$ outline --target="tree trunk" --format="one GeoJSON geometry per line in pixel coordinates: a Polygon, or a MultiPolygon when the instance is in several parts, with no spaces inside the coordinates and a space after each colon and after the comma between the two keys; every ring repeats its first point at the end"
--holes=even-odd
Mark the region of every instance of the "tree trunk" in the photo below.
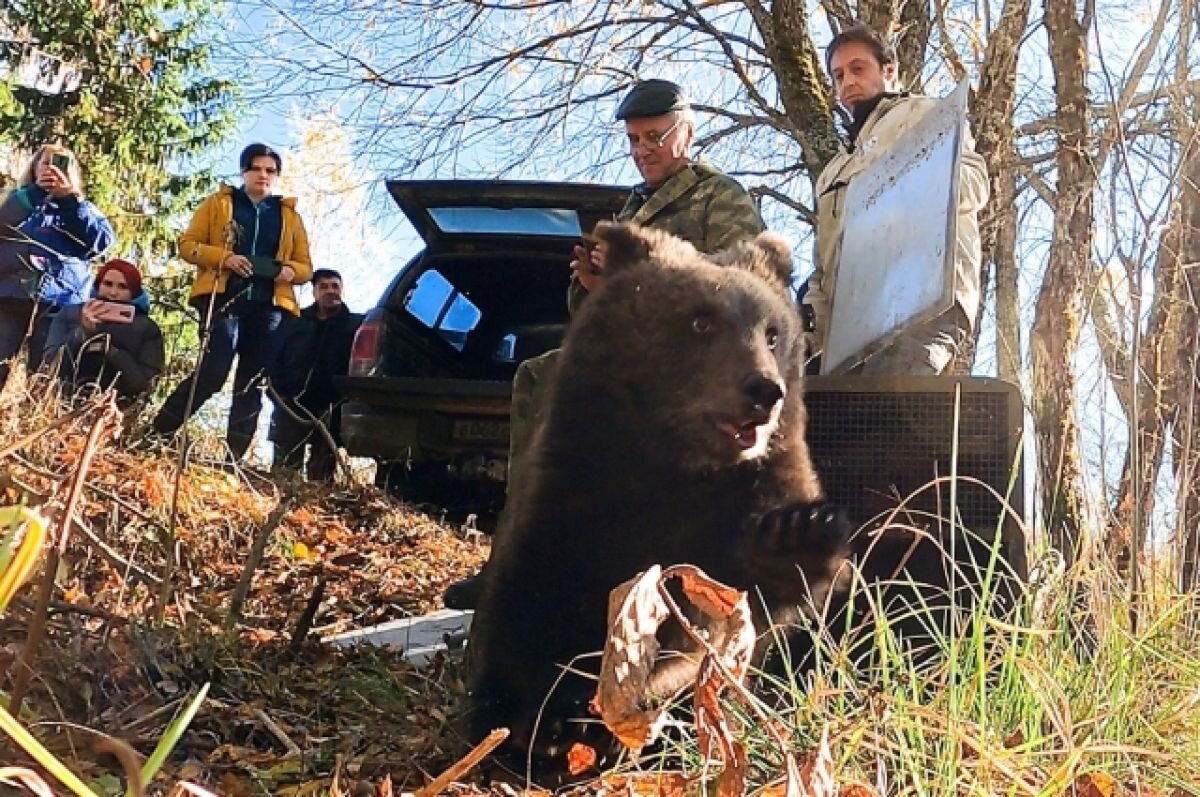
{"type": "Polygon", "coordinates": [[[1006,202],[994,223],[991,263],[995,282],[996,337],[998,377],[1020,386],[1022,370],[1022,346],[1019,289],[1019,264],[1017,260],[1017,250],[1016,173],[1011,167],[1004,167],[1003,184],[993,180],[993,188],[1004,193],[993,194],[997,201],[1006,202]]]}
{"type": "Polygon", "coordinates": [[[1182,273],[1180,303],[1182,310],[1175,365],[1177,377],[1174,405],[1177,409],[1173,439],[1177,502],[1177,541],[1180,553],[1179,586],[1186,591],[1200,591],[1200,405],[1200,375],[1197,371],[1197,353],[1200,349],[1200,313],[1196,304],[1200,295],[1200,278],[1194,272],[1200,264],[1200,151],[1194,147],[1183,174],[1180,196],[1180,242],[1179,261],[1182,273]]]}
{"type": "Polygon", "coordinates": [[[920,93],[924,89],[922,77],[933,23],[930,0],[906,0],[901,8],[899,21],[902,32],[896,46],[898,72],[902,82],[910,91],[920,93]]]}
{"type": "MultiPolygon", "coordinates": [[[[1128,357],[1105,356],[1105,361],[1117,361],[1114,387],[1130,420],[1131,442],[1126,454],[1117,498],[1106,536],[1105,549],[1119,566],[1132,561],[1132,557],[1143,550],[1150,518],[1155,506],[1154,486],[1165,455],[1167,437],[1183,408],[1177,404],[1175,396],[1181,395],[1181,373],[1176,358],[1186,345],[1183,329],[1189,299],[1183,266],[1185,262],[1183,225],[1188,205],[1196,204],[1195,192],[1183,190],[1169,227],[1162,237],[1154,261],[1154,293],[1149,320],[1137,354],[1137,382],[1134,388],[1128,357]]],[[[1193,157],[1185,171],[1195,171],[1200,164],[1200,157],[1193,157]]]]}
{"type": "Polygon", "coordinates": [[[1082,308],[1082,287],[1092,248],[1094,229],[1093,194],[1095,179],[1091,157],[1092,146],[1089,119],[1087,30],[1077,14],[1073,1],[1045,0],[1044,17],[1055,84],[1058,147],[1056,154],[1057,178],[1053,231],[1045,278],[1038,295],[1031,337],[1033,376],[1032,404],[1039,466],[1038,476],[1043,508],[1043,521],[1050,539],[1069,563],[1075,561],[1084,543],[1085,513],[1078,446],[1073,359],[1078,343],[1082,308]]]}
{"type": "Polygon", "coordinates": [[[776,76],[783,107],[797,132],[806,167],[814,184],[821,171],[839,150],[840,142],[834,122],[829,85],[823,71],[822,60],[818,54],[809,31],[805,0],[776,0],[768,13],[757,1],[747,3],[764,42],[776,76]]]}
{"type": "MultiPolygon", "coordinates": [[[[1018,281],[1015,152],[1013,141],[1013,119],[1015,103],[1015,78],[1022,35],[1027,26],[1032,0],[1005,0],[998,24],[989,38],[980,72],[978,92],[972,97],[972,118],[977,151],[987,162],[990,185],[990,200],[980,219],[982,258],[981,288],[986,288],[994,273],[995,285],[999,377],[1020,384],[1021,363],[1020,316],[1017,288],[1018,281]]],[[[960,359],[960,370],[967,371],[974,359],[975,347],[973,343],[960,359]]],[[[983,308],[982,301],[975,329],[979,329],[983,308]]]]}

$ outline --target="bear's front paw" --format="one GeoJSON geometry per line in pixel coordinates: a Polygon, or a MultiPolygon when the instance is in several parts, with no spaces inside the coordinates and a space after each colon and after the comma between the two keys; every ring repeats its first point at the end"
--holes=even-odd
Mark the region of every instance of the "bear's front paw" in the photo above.
{"type": "Polygon", "coordinates": [[[821,501],[794,503],[765,513],[758,522],[755,537],[755,544],[761,554],[777,556],[817,556],[835,554],[845,546],[852,531],[851,525],[844,510],[833,504],[821,501]]]}
{"type": "Polygon", "coordinates": [[[538,782],[543,785],[558,787],[595,773],[595,769],[616,755],[618,748],[616,741],[600,719],[592,715],[587,697],[578,697],[570,700],[552,701],[542,715],[536,743],[532,751],[531,762],[538,782]],[[578,746],[589,748],[594,759],[590,764],[577,769],[579,765],[571,760],[578,746]]]}

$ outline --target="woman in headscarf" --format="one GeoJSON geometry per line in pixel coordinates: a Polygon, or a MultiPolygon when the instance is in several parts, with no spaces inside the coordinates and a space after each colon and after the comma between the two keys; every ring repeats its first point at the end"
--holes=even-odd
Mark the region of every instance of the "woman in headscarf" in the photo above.
{"type": "Polygon", "coordinates": [[[56,315],[49,332],[44,352],[44,362],[51,362],[62,353],[58,374],[68,392],[73,394],[89,387],[104,389],[113,386],[123,401],[131,402],[148,393],[154,380],[163,370],[165,356],[161,329],[149,316],[150,299],[143,287],[141,274],[132,262],[115,258],[101,266],[96,275],[92,298],[86,303],[65,308],[56,315]]]}

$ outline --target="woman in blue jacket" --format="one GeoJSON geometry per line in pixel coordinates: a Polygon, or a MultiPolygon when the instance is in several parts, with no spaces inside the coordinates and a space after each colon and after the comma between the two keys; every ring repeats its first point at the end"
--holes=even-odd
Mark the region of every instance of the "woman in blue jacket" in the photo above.
{"type": "Polygon", "coordinates": [[[113,229],[106,217],[82,196],[82,175],[79,161],[68,148],[50,143],[41,147],[23,174],[16,189],[0,202],[0,390],[8,378],[10,363],[28,335],[29,339],[27,367],[31,373],[40,365],[48,331],[56,313],[64,307],[83,303],[90,297],[92,281],[88,261],[102,255],[116,241],[113,229]]]}

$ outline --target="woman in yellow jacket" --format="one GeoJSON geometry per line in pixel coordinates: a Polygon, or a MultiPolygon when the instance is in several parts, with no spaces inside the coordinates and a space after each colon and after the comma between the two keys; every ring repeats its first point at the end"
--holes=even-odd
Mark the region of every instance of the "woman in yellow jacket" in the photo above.
{"type": "Polygon", "coordinates": [[[261,405],[260,385],[277,358],[285,321],[299,313],[293,286],[310,281],[312,268],[306,231],[292,199],[271,193],[282,166],[281,156],[267,145],[254,143],[244,148],[239,162],[244,182],[240,189],[224,185],[199,206],[179,244],[182,259],[198,267],[190,299],[203,321],[211,319],[208,344],[196,372],[179,385],[166,401],[154,421],[155,432],[171,435],[224,384],[236,357],[238,361],[227,430],[227,442],[235,459],[242,459],[253,438],[261,405]],[[187,402],[195,379],[195,394],[190,409],[187,402]]]}

